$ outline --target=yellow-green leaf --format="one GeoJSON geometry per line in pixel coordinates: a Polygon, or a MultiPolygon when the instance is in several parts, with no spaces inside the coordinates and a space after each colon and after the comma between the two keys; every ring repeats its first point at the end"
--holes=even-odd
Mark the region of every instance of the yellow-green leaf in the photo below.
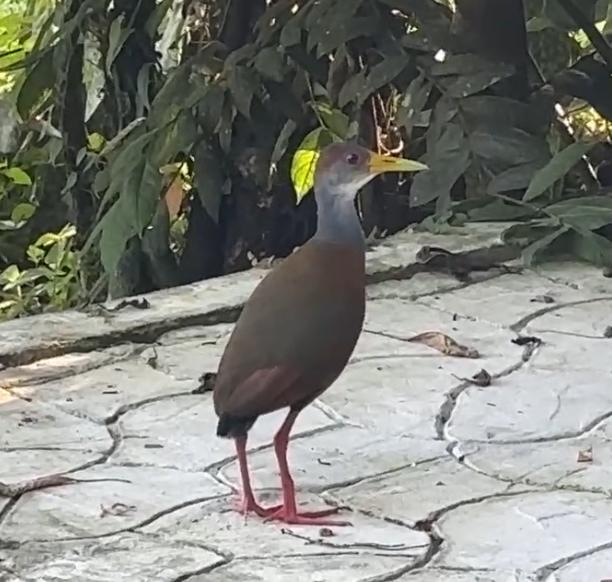
{"type": "Polygon", "coordinates": [[[0,174],[1,173],[11,180],[14,184],[28,186],[32,185],[32,181],[29,175],[25,171],[18,167],[12,167],[0,170],[0,174]]]}
{"type": "Polygon", "coordinates": [[[295,153],[292,160],[291,169],[291,180],[296,193],[297,204],[299,204],[313,186],[315,169],[321,151],[324,147],[337,140],[333,134],[325,128],[319,127],[311,132],[305,137],[295,153]]]}
{"type": "Polygon", "coordinates": [[[87,138],[88,146],[90,150],[96,153],[100,153],[104,147],[106,143],[105,137],[99,133],[95,132],[88,135],[87,138]]]}
{"type": "Polygon", "coordinates": [[[24,202],[16,205],[13,209],[11,213],[11,220],[16,224],[26,221],[34,214],[36,208],[33,204],[24,202]]]}
{"type": "Polygon", "coordinates": [[[13,283],[18,280],[21,273],[17,265],[12,264],[7,267],[0,275],[0,282],[5,283],[13,283]]]}

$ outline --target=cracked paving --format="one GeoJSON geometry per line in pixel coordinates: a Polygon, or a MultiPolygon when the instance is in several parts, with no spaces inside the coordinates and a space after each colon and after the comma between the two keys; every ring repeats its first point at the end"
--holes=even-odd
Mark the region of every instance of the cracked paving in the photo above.
{"type": "MultiPolygon", "coordinates": [[[[307,506],[334,505],[345,507],[353,528],[286,527],[236,515],[230,507],[239,478],[231,443],[214,437],[215,417],[209,393],[198,388],[202,374],[214,372],[241,305],[264,274],[263,269],[149,295],[150,309],[55,313],[0,325],[0,582],[111,582],[239,582],[579,582],[612,579],[612,367],[607,329],[612,323],[612,281],[590,266],[563,262],[514,273],[490,270],[461,283],[447,275],[414,270],[414,256],[422,245],[437,245],[453,251],[484,250],[496,244],[497,227],[482,225],[463,236],[401,232],[368,251],[368,310],[364,331],[347,369],[327,393],[299,417],[290,451],[301,501],[307,506]],[[452,357],[405,339],[426,331],[440,331],[481,354],[478,359],[452,357]],[[484,367],[492,384],[480,387],[469,380],[484,367]]],[[[250,460],[255,488],[265,502],[275,502],[281,493],[270,441],[283,415],[279,413],[261,418],[252,431],[250,460]]]]}

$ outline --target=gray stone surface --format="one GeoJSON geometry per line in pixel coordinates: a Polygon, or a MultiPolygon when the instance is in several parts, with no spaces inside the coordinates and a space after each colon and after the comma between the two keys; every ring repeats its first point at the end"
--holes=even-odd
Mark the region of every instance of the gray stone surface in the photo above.
{"type": "MultiPolygon", "coordinates": [[[[203,373],[214,372],[240,306],[263,275],[263,269],[148,296],[149,308],[99,309],[42,316],[0,325],[0,534],[0,582],[159,582],[388,582],[598,582],[612,577],[612,340],[604,336],[612,321],[612,282],[590,266],[568,263],[547,265],[517,274],[491,269],[461,283],[449,275],[411,271],[415,253],[426,243],[456,251],[485,248],[495,243],[498,227],[485,225],[460,237],[401,233],[368,252],[369,300],[365,330],[347,369],[333,387],[299,417],[289,454],[303,506],[341,505],[353,528],[287,527],[236,514],[231,506],[239,479],[232,443],[214,437],[215,418],[210,393],[193,393],[203,373]],[[407,338],[426,331],[442,332],[480,353],[477,359],[452,357],[407,338]],[[484,367],[493,378],[490,386],[478,386],[465,381],[484,367]],[[539,337],[543,344],[519,346],[512,342],[518,335],[539,337]]],[[[249,440],[253,481],[262,500],[271,504],[279,499],[278,474],[270,444],[283,412],[260,418],[249,440]]]]}

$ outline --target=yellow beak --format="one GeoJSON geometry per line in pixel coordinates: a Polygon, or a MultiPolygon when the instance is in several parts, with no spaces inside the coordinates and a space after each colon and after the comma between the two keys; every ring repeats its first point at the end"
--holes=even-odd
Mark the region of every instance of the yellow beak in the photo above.
{"type": "Polygon", "coordinates": [[[389,156],[383,156],[373,152],[371,152],[368,168],[371,174],[379,174],[387,172],[415,172],[429,169],[428,166],[417,161],[389,156]]]}

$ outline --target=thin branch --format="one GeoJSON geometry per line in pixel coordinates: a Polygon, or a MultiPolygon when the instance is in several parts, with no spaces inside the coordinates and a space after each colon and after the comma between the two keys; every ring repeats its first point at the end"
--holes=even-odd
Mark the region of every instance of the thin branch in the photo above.
{"type": "Polygon", "coordinates": [[[0,497],[6,497],[10,498],[22,495],[32,491],[71,484],[90,482],[119,482],[130,483],[130,481],[123,479],[107,478],[85,479],[77,479],[61,474],[52,474],[30,479],[13,484],[7,484],[0,481],[0,497]]]}

